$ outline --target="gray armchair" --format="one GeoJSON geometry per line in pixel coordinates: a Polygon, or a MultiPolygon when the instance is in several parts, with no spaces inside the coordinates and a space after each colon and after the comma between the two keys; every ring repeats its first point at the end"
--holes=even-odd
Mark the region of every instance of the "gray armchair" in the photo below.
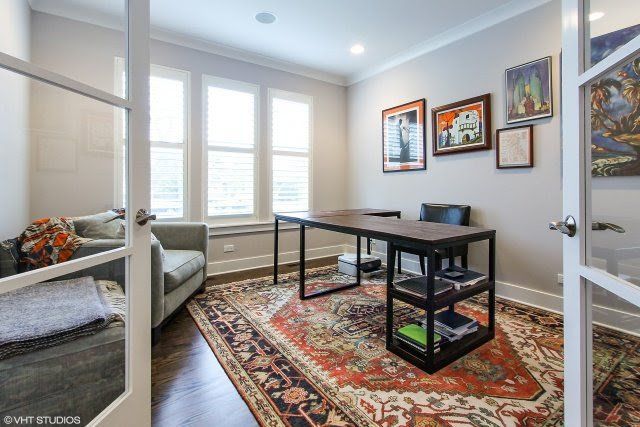
{"type": "MultiPolygon", "coordinates": [[[[193,294],[204,289],[207,276],[208,237],[208,226],[203,223],[163,222],[153,222],[150,229],[158,240],[151,241],[151,265],[152,343],[158,342],[162,328],[193,294]]],[[[117,262],[94,267],[78,273],[83,276],[90,275],[97,279],[108,279],[124,283],[124,262],[117,262]]],[[[79,258],[123,246],[124,239],[98,239],[85,244],[74,253],[72,259],[79,258]]]]}

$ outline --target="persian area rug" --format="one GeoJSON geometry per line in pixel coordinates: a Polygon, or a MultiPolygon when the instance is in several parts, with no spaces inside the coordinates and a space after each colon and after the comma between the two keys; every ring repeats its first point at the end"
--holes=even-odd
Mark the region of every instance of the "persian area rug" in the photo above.
{"type": "MultiPolygon", "coordinates": [[[[222,365],[260,424],[268,426],[562,426],[563,382],[562,317],[555,314],[499,299],[496,308],[496,338],[435,374],[429,375],[385,350],[385,278],[363,280],[363,286],[305,301],[298,300],[298,274],[288,274],[274,287],[271,277],[212,286],[188,304],[188,309],[222,365]]],[[[600,425],[637,425],[640,419],[637,391],[640,385],[640,339],[598,327],[595,336],[595,409],[600,425]]],[[[307,284],[318,287],[347,282],[349,278],[338,273],[333,266],[308,271],[307,284]]],[[[483,298],[457,304],[457,310],[485,322],[487,317],[483,298]]],[[[422,312],[397,301],[395,316],[398,325],[421,318],[422,312]]]]}

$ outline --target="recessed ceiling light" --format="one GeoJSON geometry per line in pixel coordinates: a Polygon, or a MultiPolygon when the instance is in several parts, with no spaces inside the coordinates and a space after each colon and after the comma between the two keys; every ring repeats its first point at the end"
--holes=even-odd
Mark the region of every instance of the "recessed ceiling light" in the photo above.
{"type": "Polygon", "coordinates": [[[350,52],[353,54],[358,55],[363,53],[365,49],[361,44],[355,44],[350,48],[350,52]]]}
{"type": "Polygon", "coordinates": [[[589,21],[595,21],[602,18],[605,14],[604,12],[597,11],[589,14],[589,21]]]}
{"type": "Polygon", "coordinates": [[[255,15],[255,19],[260,23],[265,24],[271,24],[275,22],[277,18],[276,17],[273,13],[269,12],[260,12],[255,15]]]}

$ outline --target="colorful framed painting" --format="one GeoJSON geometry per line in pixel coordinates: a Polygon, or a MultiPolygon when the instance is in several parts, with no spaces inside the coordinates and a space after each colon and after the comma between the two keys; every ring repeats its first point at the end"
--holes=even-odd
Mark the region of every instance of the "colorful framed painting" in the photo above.
{"type": "Polygon", "coordinates": [[[490,93],[480,96],[453,103],[432,109],[433,143],[433,156],[479,150],[491,149],[491,116],[490,93]]]}
{"type": "MultiPolygon", "coordinates": [[[[592,176],[597,177],[624,176],[640,176],[640,57],[636,57],[591,84],[589,98],[591,105],[591,156],[592,176]]],[[[640,35],[640,24],[595,37],[591,39],[591,64],[595,64],[636,37],[640,35]]]]}
{"type": "Polygon", "coordinates": [[[543,58],[505,70],[506,105],[507,123],[514,123],[553,116],[552,105],[551,66],[551,56],[543,58]]]}
{"type": "Polygon", "coordinates": [[[496,132],[496,167],[499,169],[516,168],[528,168],[533,167],[533,125],[525,125],[523,126],[499,129],[496,132]]]}
{"type": "Polygon", "coordinates": [[[396,172],[426,169],[425,110],[426,99],[421,99],[382,111],[383,166],[383,172],[396,172]]]}

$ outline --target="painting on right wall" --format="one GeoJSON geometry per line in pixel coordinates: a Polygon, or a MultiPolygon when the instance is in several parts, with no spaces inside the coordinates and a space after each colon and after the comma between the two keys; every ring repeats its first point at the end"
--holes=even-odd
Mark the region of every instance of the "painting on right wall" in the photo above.
{"type": "MultiPolygon", "coordinates": [[[[608,74],[592,84],[590,92],[591,114],[591,138],[592,176],[640,176],[640,56],[608,74]]],[[[591,63],[595,64],[640,34],[640,24],[596,37],[591,40],[591,63]]]]}

